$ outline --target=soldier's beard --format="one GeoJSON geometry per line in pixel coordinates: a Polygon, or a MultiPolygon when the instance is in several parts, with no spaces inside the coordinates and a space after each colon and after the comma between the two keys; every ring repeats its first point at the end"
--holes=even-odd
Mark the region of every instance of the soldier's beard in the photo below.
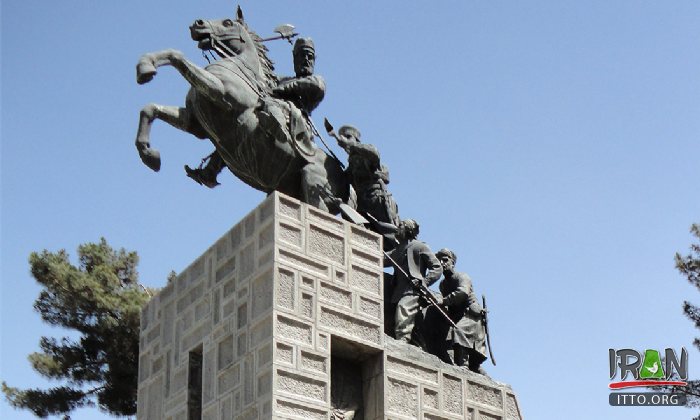
{"type": "Polygon", "coordinates": [[[308,76],[312,74],[313,72],[313,68],[310,66],[302,66],[300,70],[301,75],[304,76],[308,76]]]}
{"type": "Polygon", "coordinates": [[[314,70],[314,65],[309,61],[305,61],[301,63],[300,62],[296,69],[295,67],[295,73],[296,73],[298,77],[303,77],[312,75],[314,70]]]}

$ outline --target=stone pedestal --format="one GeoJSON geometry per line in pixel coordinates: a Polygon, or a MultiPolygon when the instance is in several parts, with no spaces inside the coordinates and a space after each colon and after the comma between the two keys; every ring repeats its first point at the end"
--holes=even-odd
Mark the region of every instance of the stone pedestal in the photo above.
{"type": "Polygon", "coordinates": [[[510,387],[457,367],[449,366],[411,346],[399,343],[383,334],[383,297],[381,237],[276,192],[235,226],[151,300],[142,313],[139,369],[138,420],[250,419],[327,419],[331,418],[360,419],[521,419],[517,401],[510,387]]]}

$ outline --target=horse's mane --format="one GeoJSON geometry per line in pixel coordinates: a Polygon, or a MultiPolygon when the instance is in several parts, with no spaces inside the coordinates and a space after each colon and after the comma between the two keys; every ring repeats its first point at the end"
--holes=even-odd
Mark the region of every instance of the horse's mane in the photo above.
{"type": "Polygon", "coordinates": [[[238,20],[238,21],[249,34],[254,41],[265,78],[266,86],[269,93],[278,83],[278,78],[274,71],[274,62],[268,57],[267,52],[269,51],[266,45],[262,42],[262,38],[254,31],[248,27],[248,25],[244,21],[238,20]]]}

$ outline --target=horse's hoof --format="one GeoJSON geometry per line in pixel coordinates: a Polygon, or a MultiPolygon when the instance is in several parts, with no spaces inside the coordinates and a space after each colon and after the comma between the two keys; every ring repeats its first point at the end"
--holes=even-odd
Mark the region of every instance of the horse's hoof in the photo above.
{"type": "Polygon", "coordinates": [[[149,148],[141,151],[140,156],[143,163],[152,170],[156,172],[160,171],[161,164],[161,160],[159,151],[155,149],[149,148]]]}
{"type": "Polygon", "coordinates": [[[156,75],[157,71],[154,65],[150,62],[142,61],[137,66],[137,84],[144,84],[151,81],[154,77],[156,75]]]}

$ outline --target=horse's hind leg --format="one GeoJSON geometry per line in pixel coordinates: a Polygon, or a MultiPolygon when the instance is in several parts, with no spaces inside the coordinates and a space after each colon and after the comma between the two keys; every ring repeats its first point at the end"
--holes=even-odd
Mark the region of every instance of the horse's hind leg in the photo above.
{"type": "Polygon", "coordinates": [[[206,132],[188,110],[187,108],[172,106],[166,106],[151,103],[147,105],[141,110],[138,130],[135,145],[144,164],[154,171],[159,171],[161,164],[160,154],[158,150],[150,146],[150,131],[152,124],[155,119],[161,119],[174,127],[192,134],[201,139],[207,138],[206,132]]]}
{"type": "Polygon", "coordinates": [[[324,167],[316,162],[311,162],[302,168],[301,175],[301,197],[302,201],[324,211],[334,214],[339,212],[339,206],[342,201],[333,195],[331,186],[328,181],[328,175],[324,167]]]}

